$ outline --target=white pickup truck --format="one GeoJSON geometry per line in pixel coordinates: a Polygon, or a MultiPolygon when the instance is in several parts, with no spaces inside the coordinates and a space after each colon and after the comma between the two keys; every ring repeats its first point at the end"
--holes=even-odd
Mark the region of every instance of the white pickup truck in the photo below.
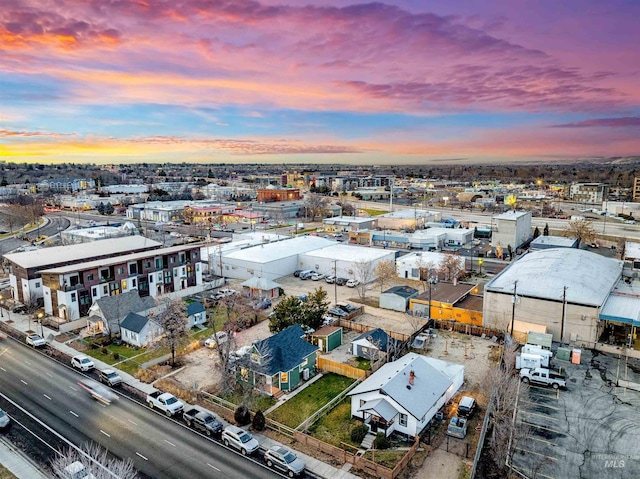
{"type": "Polygon", "coordinates": [[[183,412],[184,407],[183,403],[170,393],[163,393],[160,391],[156,391],[147,395],[147,403],[151,409],[156,408],[165,412],[166,415],[170,417],[183,412]]]}
{"type": "Polygon", "coordinates": [[[525,368],[520,370],[520,377],[522,381],[526,383],[539,384],[552,387],[555,389],[566,387],[566,381],[563,375],[555,371],[544,368],[537,368],[533,369],[525,368]]]}

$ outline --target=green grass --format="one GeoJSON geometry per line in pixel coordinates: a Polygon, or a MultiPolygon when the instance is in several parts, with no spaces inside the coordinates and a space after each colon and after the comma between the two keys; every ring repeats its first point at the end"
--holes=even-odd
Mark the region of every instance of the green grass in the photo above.
{"type": "Polygon", "coordinates": [[[355,360],[357,363],[356,367],[365,371],[371,369],[371,361],[368,359],[361,358],[356,356],[355,360]]]}
{"type": "Polygon", "coordinates": [[[364,457],[388,468],[393,469],[397,464],[408,452],[404,450],[368,450],[364,455],[364,457]]]}
{"type": "Polygon", "coordinates": [[[302,422],[334,398],[341,392],[354,382],[354,380],[346,377],[333,374],[329,374],[324,376],[297,394],[268,415],[269,418],[293,428],[297,427],[302,422]]]}
{"type": "Polygon", "coordinates": [[[370,209],[361,209],[361,210],[366,212],[371,216],[377,216],[388,213],[387,211],[370,209]]]}
{"type": "Polygon", "coordinates": [[[334,445],[338,447],[342,447],[341,443],[346,443],[358,447],[359,445],[352,442],[350,436],[352,429],[362,423],[351,417],[351,399],[347,397],[311,427],[309,433],[314,437],[323,441],[334,445]]]}
{"type": "MultiPolygon", "coordinates": [[[[260,410],[264,412],[265,411],[276,403],[273,397],[260,394],[258,394],[251,399],[250,404],[250,408],[253,412],[260,410]]],[[[242,392],[235,392],[228,394],[219,394],[219,397],[236,405],[238,405],[244,400],[242,392]]]]}

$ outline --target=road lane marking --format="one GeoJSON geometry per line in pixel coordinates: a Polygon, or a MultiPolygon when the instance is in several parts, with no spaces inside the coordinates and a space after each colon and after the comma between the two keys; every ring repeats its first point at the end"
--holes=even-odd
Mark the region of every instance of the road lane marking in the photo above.
{"type": "Polygon", "coordinates": [[[53,375],[47,372],[45,372],[46,375],[52,378],[53,378],[53,375]]]}
{"type": "Polygon", "coordinates": [[[78,391],[78,389],[72,386],[70,386],[68,387],[74,391],[78,391]]]}
{"type": "Polygon", "coordinates": [[[76,417],[79,417],[79,415],[75,413],[76,412],[70,410],[69,412],[76,417]]]}
{"type": "Polygon", "coordinates": [[[19,421],[14,417],[15,416],[10,415],[12,421],[19,425],[38,440],[54,451],[54,452],[60,456],[64,456],[63,455],[59,450],[55,448],[44,440],[44,439],[40,437],[19,421]]]}
{"type": "Polygon", "coordinates": [[[148,458],[147,458],[138,452],[136,452],[136,456],[137,455],[146,461],[148,461],[148,458]]]}
{"type": "Polygon", "coordinates": [[[220,469],[208,463],[207,462],[207,466],[208,466],[215,470],[219,472],[221,471],[220,469]]]}
{"type": "Polygon", "coordinates": [[[137,423],[129,419],[128,418],[128,422],[130,422],[132,424],[137,426],[137,423]]]}
{"type": "Polygon", "coordinates": [[[52,398],[46,394],[43,394],[44,397],[50,400],[52,400],[52,398]]]}
{"type": "Polygon", "coordinates": [[[26,381],[22,380],[20,380],[23,384],[28,385],[28,383],[26,381]]]}
{"type": "Polygon", "coordinates": [[[165,442],[170,445],[174,447],[175,447],[177,446],[173,443],[165,439],[164,442],[165,442]]]}
{"type": "Polygon", "coordinates": [[[108,437],[112,437],[110,435],[103,430],[100,430],[101,433],[108,437]]]}
{"type": "Polygon", "coordinates": [[[32,363],[30,361],[26,360],[23,361],[28,365],[32,365],[32,363]]]}
{"type": "Polygon", "coordinates": [[[8,371],[4,368],[0,367],[0,369],[3,369],[1,370],[6,372],[8,371]]]}

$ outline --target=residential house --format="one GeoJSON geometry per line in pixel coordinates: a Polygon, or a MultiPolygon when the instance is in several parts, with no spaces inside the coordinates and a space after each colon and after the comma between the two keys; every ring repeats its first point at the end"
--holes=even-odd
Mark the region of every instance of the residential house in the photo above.
{"type": "Polygon", "coordinates": [[[369,426],[372,432],[383,432],[388,436],[395,432],[411,437],[419,436],[439,409],[457,393],[464,380],[464,366],[413,353],[410,353],[397,360],[386,364],[350,392],[352,417],[360,419],[369,426]]]}
{"type": "Polygon", "coordinates": [[[121,336],[122,341],[137,347],[144,347],[154,340],[162,334],[162,327],[150,318],[134,313],[129,313],[120,324],[121,336]]]}
{"type": "Polygon", "coordinates": [[[258,388],[272,395],[278,395],[280,391],[288,392],[299,386],[303,379],[308,379],[314,375],[318,348],[304,339],[305,334],[300,324],[295,324],[270,337],[253,343],[250,353],[250,362],[241,368],[240,374],[243,379],[258,388]]]}
{"type": "Polygon", "coordinates": [[[153,297],[141,297],[136,290],[118,295],[101,297],[93,303],[89,311],[90,316],[98,317],[102,319],[104,331],[112,335],[119,334],[122,321],[131,313],[136,313],[140,315],[145,316],[159,313],[160,308],[153,297]]]}
{"type": "Polygon", "coordinates": [[[379,328],[363,333],[352,341],[350,349],[353,355],[366,359],[373,360],[377,360],[384,354],[394,355],[401,345],[401,341],[395,339],[388,334],[381,328],[379,328]]]}
{"type": "Polygon", "coordinates": [[[205,325],[207,321],[206,309],[198,300],[187,305],[186,309],[188,318],[188,327],[191,328],[201,325],[205,325]]]}

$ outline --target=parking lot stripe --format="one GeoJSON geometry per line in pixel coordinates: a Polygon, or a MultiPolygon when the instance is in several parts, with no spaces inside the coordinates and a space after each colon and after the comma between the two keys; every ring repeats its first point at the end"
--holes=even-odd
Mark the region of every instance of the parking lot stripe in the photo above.
{"type": "Polygon", "coordinates": [[[551,409],[553,409],[558,411],[561,409],[557,407],[544,404],[532,402],[530,401],[524,401],[524,400],[521,402],[528,404],[536,406],[545,407],[551,409]]]}
{"type": "Polygon", "coordinates": [[[565,435],[566,433],[550,428],[532,423],[531,423],[521,420],[520,422],[529,426],[534,427],[540,429],[544,429],[553,432],[553,433],[565,435]]]}
{"type": "Polygon", "coordinates": [[[558,446],[558,445],[554,443],[547,440],[537,438],[532,436],[528,436],[527,439],[528,439],[544,443],[555,447],[558,446]]]}
{"type": "MultiPolygon", "coordinates": [[[[555,462],[558,460],[554,457],[553,457],[523,448],[516,447],[515,449],[523,452],[532,454],[540,456],[553,461],[555,462]]],[[[538,473],[538,476],[542,475],[538,473]]],[[[550,476],[545,476],[548,477],[550,476]]]]}
{"type": "Polygon", "coordinates": [[[521,409],[521,414],[529,415],[533,415],[545,417],[543,418],[548,419],[555,421],[558,421],[558,419],[545,414],[538,413],[529,411],[522,411],[521,409]]]}

